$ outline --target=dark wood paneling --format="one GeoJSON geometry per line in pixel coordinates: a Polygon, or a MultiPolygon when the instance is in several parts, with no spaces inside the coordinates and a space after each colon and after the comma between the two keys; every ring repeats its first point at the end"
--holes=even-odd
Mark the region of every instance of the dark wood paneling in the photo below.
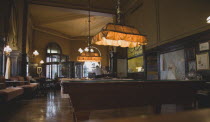
{"type": "Polygon", "coordinates": [[[23,15],[23,24],[22,39],[22,58],[21,69],[22,67],[21,74],[22,76],[26,77],[27,73],[26,75],[27,71],[26,73],[27,59],[26,48],[27,36],[27,32],[28,18],[28,0],[24,0],[24,4],[23,15]]]}
{"type": "Polygon", "coordinates": [[[128,78],[136,79],[140,79],[145,80],[146,79],[145,74],[145,72],[138,72],[136,73],[128,73],[128,78]]]}
{"type": "Polygon", "coordinates": [[[152,53],[154,54],[150,54],[148,57],[147,55],[145,59],[146,61],[146,70],[147,68],[146,72],[147,80],[158,80],[159,78],[158,77],[159,73],[157,72],[159,71],[158,66],[158,57],[157,53],[152,53]]]}
{"type": "MultiPolygon", "coordinates": [[[[206,42],[210,40],[210,30],[206,30],[206,31],[189,36],[178,40],[176,40],[172,42],[167,43],[162,45],[145,51],[145,53],[147,57],[153,55],[155,52],[158,55],[157,66],[159,70],[159,78],[160,76],[160,62],[159,60],[160,54],[171,52],[183,49],[185,50],[185,54],[186,74],[188,71],[188,62],[194,60],[196,60],[195,57],[196,54],[201,53],[198,48],[200,42],[206,42]],[[189,57],[187,55],[187,51],[189,51],[190,50],[195,50],[194,57],[193,59],[193,56],[189,57]]],[[[208,70],[204,70],[206,71],[197,71],[197,73],[199,73],[204,77],[202,78],[206,79],[206,80],[210,78],[210,71],[208,70]]],[[[206,51],[209,52],[210,52],[210,51],[206,51]]]]}

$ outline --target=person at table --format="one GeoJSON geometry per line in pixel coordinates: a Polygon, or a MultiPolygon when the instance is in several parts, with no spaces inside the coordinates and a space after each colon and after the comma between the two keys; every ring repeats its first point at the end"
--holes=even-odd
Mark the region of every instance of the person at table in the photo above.
{"type": "Polygon", "coordinates": [[[93,72],[94,72],[96,76],[94,77],[98,78],[101,78],[102,76],[102,70],[97,64],[96,69],[93,70],[93,72]]]}

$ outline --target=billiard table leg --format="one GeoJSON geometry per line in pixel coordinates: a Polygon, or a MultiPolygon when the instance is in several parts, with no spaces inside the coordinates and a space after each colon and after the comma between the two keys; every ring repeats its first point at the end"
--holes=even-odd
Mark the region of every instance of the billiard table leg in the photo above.
{"type": "Polygon", "coordinates": [[[74,122],[78,122],[82,121],[89,120],[90,112],[91,111],[80,111],[78,112],[73,112],[73,114],[74,122]]]}
{"type": "Polygon", "coordinates": [[[155,104],[157,105],[153,105],[153,109],[155,114],[160,114],[161,112],[161,107],[162,109],[161,104],[155,104]]]}

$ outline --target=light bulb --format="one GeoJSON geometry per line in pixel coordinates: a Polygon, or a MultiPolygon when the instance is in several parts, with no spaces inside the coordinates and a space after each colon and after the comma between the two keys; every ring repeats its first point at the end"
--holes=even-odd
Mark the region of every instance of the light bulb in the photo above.
{"type": "Polygon", "coordinates": [[[87,47],[84,49],[87,53],[89,50],[89,48],[87,47]]]}
{"type": "Polygon", "coordinates": [[[94,50],[92,49],[90,49],[90,52],[94,52],[94,50]]]}
{"type": "Polygon", "coordinates": [[[78,51],[81,53],[83,53],[83,51],[80,47],[78,51]]]}
{"type": "Polygon", "coordinates": [[[206,19],[207,23],[209,23],[210,25],[210,16],[206,19]]]}

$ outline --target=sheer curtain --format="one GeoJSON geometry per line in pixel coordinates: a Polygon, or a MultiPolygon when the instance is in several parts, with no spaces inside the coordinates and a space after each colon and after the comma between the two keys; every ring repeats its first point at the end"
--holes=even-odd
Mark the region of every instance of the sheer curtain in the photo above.
{"type": "Polygon", "coordinates": [[[11,67],[10,69],[11,66],[10,57],[7,57],[6,68],[5,75],[5,79],[9,79],[10,77],[10,71],[11,67]]]}

